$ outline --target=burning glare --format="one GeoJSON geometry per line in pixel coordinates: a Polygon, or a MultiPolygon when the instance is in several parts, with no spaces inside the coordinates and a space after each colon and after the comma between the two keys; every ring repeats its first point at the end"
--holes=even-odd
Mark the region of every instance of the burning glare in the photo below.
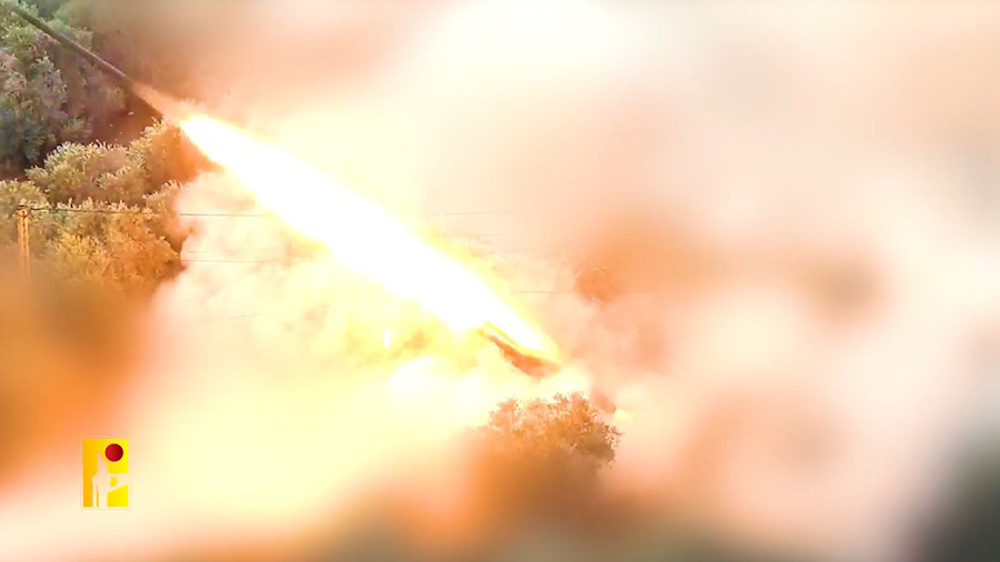
{"type": "Polygon", "coordinates": [[[203,115],[196,115],[182,121],[180,127],[206,155],[238,178],[260,203],[301,234],[323,244],[346,266],[368,277],[398,296],[418,303],[459,333],[492,324],[532,354],[556,362],[558,357],[554,342],[505,303],[472,271],[422,240],[377,205],[350,191],[312,167],[228,125],[203,115]]]}
{"type": "Polygon", "coordinates": [[[995,90],[997,16],[840,7],[827,13],[747,6],[739,11],[653,3],[630,15],[608,2],[609,11],[650,27],[650,46],[633,55],[632,22],[621,31],[595,2],[459,2],[424,22],[371,83],[355,90],[315,91],[272,72],[300,59],[309,84],[316,80],[317,52],[246,57],[247,47],[276,26],[270,13],[245,37],[229,38],[236,56],[227,73],[203,72],[206,108],[260,116],[273,145],[146,90],[141,95],[176,121],[201,150],[230,173],[204,175],[181,190],[177,211],[219,215],[195,219],[181,256],[194,263],[155,296],[151,350],[119,403],[121,420],[79,422],[79,433],[125,435],[135,444],[136,509],[113,515],[80,512],[76,432],[30,460],[39,469],[0,492],[0,555],[16,559],[134,559],[181,548],[293,538],[313,526],[350,518],[350,503],[392,469],[411,477],[420,462],[442,483],[419,486],[432,499],[457,495],[462,472],[448,465],[455,433],[482,421],[498,401],[599,388],[618,406],[613,421],[624,433],[610,478],[650,507],[688,517],[727,540],[839,554],[838,559],[891,560],[934,504],[985,377],[979,345],[995,352],[997,285],[995,209],[997,147],[983,123],[996,123],[995,90]],[[422,212],[472,209],[486,214],[441,230],[484,238],[513,281],[529,280],[546,295],[535,316],[587,373],[571,367],[537,381],[519,372],[488,345],[476,356],[432,342],[421,358],[398,353],[429,325],[406,314],[412,302],[458,333],[485,329],[512,349],[558,362],[555,345],[486,275],[417,234],[377,205],[292,155],[308,152],[311,161],[336,160],[339,178],[396,196],[422,212]],[[579,264],[534,255],[551,245],[564,254],[598,255],[618,296],[601,306],[575,293],[579,264]],[[287,234],[278,221],[326,248],[335,260],[254,260],[289,256],[287,234]],[[277,221],[227,217],[244,211],[247,193],[277,221]],[[229,81],[232,76],[254,76],[262,86],[253,92],[229,81]],[[521,205],[531,212],[493,213],[521,205]],[[235,89],[251,101],[228,99],[235,89]]]}

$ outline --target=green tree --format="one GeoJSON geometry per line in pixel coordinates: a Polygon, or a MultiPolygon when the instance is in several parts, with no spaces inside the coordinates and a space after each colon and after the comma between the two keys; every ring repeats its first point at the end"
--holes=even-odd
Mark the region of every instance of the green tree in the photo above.
{"type": "Polygon", "coordinates": [[[49,201],[56,203],[69,203],[78,204],[84,200],[111,201],[115,199],[133,201],[130,188],[123,189],[123,175],[134,176],[134,171],[128,168],[128,154],[125,148],[97,144],[85,145],[74,143],[67,143],[62,145],[47,157],[43,166],[28,170],[27,176],[41,191],[49,201]],[[109,192],[108,183],[117,188],[115,192],[109,192]]]}
{"type": "MultiPolygon", "coordinates": [[[[15,213],[18,207],[23,204],[31,208],[48,208],[48,201],[38,188],[30,181],[12,181],[0,181],[0,249],[5,249],[11,252],[16,248],[16,232],[15,213]]],[[[32,253],[42,252],[46,240],[50,238],[56,227],[53,217],[46,214],[38,214],[29,223],[29,235],[32,253]]]]}
{"type": "Polygon", "coordinates": [[[178,253],[158,231],[155,225],[159,217],[142,209],[121,204],[98,207],[90,200],[77,207],[56,209],[55,212],[65,211],[67,218],[55,237],[48,242],[45,252],[49,268],[61,279],[96,289],[131,296],[143,297],[151,295],[160,282],[179,273],[181,266],[178,253]]]}
{"type": "Polygon", "coordinates": [[[147,197],[157,193],[170,181],[185,181],[192,178],[203,162],[190,144],[177,128],[160,121],[145,130],[142,135],[127,146],[111,146],[98,143],[86,145],[68,142],[50,154],[42,166],[29,170],[26,175],[52,203],[78,204],[88,199],[101,203],[126,203],[132,205],[141,205],[147,197]]]}
{"type": "Polygon", "coordinates": [[[60,285],[80,295],[88,292],[141,298],[150,295],[159,283],[176,275],[181,269],[178,251],[186,234],[177,227],[172,207],[180,182],[192,178],[202,160],[175,128],[160,122],[146,129],[142,136],[126,146],[66,143],[46,158],[43,166],[27,170],[27,180],[0,182],[0,252],[10,256],[16,247],[14,212],[21,203],[32,208],[29,221],[32,257],[39,276],[61,281],[60,285]]]}
{"type": "MultiPolygon", "coordinates": [[[[124,108],[124,95],[116,85],[87,62],[67,52],[54,41],[26,23],[11,11],[0,9],[0,174],[10,176],[27,167],[39,164],[50,151],[63,142],[90,140],[94,124],[110,119],[124,108]]],[[[51,25],[85,46],[90,46],[91,37],[88,32],[74,28],[58,20],[50,20],[51,25]]]]}
{"type": "Polygon", "coordinates": [[[522,404],[513,400],[502,403],[491,415],[488,424],[473,432],[476,487],[482,502],[494,516],[507,523],[532,523],[541,520],[566,524],[579,517],[587,517],[601,501],[600,472],[613,462],[620,435],[619,431],[600,419],[600,415],[587,399],[578,394],[558,395],[551,400],[535,400],[522,404]]]}
{"type": "Polygon", "coordinates": [[[30,5],[34,6],[38,13],[43,17],[48,18],[52,18],[63,5],[67,4],[67,0],[29,0],[30,5]]]}

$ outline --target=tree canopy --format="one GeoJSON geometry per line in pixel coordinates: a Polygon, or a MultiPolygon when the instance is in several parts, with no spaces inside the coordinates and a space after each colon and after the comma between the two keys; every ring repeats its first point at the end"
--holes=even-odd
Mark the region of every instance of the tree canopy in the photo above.
{"type": "Polygon", "coordinates": [[[513,400],[504,401],[493,411],[487,424],[475,430],[473,440],[476,456],[475,474],[478,481],[477,488],[484,504],[495,516],[512,521],[545,520],[549,522],[570,520],[579,517],[587,517],[591,508],[600,503],[600,472],[613,462],[620,434],[614,427],[602,420],[599,413],[586,398],[579,394],[564,395],[560,394],[549,400],[538,399],[524,403],[513,400]]]}
{"type": "MultiPolygon", "coordinates": [[[[64,142],[86,142],[92,140],[94,130],[120,114],[125,108],[124,94],[116,84],[79,56],[65,51],[62,47],[9,10],[0,10],[0,178],[15,176],[24,169],[42,163],[48,153],[64,142]]],[[[92,42],[92,35],[89,31],[75,27],[56,17],[51,9],[55,2],[46,2],[40,15],[52,26],[88,48],[92,42]]],[[[21,2],[22,6],[39,13],[35,4],[21,2]]]]}
{"type": "Polygon", "coordinates": [[[140,138],[125,146],[67,143],[51,153],[41,166],[27,170],[27,179],[0,181],[0,244],[8,253],[12,251],[15,233],[14,213],[19,204],[30,206],[29,233],[33,261],[41,270],[56,277],[131,295],[148,295],[163,280],[180,271],[179,249],[181,240],[170,240],[168,223],[171,219],[168,203],[180,182],[191,178],[197,168],[194,157],[176,129],[163,123],[157,123],[146,130],[140,138]]]}

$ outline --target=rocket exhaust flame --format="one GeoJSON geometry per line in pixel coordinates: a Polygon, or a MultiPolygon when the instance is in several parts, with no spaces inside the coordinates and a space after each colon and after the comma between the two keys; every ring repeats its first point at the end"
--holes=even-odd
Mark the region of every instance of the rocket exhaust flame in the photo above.
{"type": "Polygon", "coordinates": [[[179,126],[208,157],[238,178],[258,202],[304,236],[321,243],[344,265],[374,281],[400,298],[418,303],[458,333],[481,330],[522,370],[534,370],[543,364],[554,366],[559,362],[556,346],[543,332],[497,295],[476,273],[421,238],[376,204],[351,191],[311,166],[229,125],[203,115],[194,114],[179,120],[179,126]]]}
{"type": "Polygon", "coordinates": [[[506,359],[518,369],[531,376],[545,376],[553,373],[559,369],[559,364],[553,361],[527,351],[520,346],[506,334],[490,322],[486,322],[479,330],[482,335],[500,349],[506,359]]]}
{"type": "Polygon", "coordinates": [[[502,300],[471,271],[422,240],[374,203],[352,192],[310,166],[256,140],[235,128],[205,116],[191,113],[160,92],[136,82],[121,71],[19,6],[9,5],[11,9],[30,24],[93,64],[161,114],[177,123],[206,156],[238,177],[260,203],[302,234],[323,244],[348,266],[372,279],[398,296],[418,303],[458,332],[476,330],[497,346],[514,366],[532,376],[542,376],[558,370],[558,355],[555,343],[502,300]],[[316,204],[305,210],[295,207],[302,201],[312,201],[316,204]]]}
{"type": "MultiPolygon", "coordinates": [[[[262,19],[244,26],[219,26],[209,19],[210,42],[188,33],[189,15],[178,19],[181,45],[198,57],[190,83],[209,100],[232,104],[227,71],[251,84],[247,101],[266,100],[261,116],[307,141],[307,135],[335,128],[365,135],[342,157],[359,174],[393,186],[396,176],[377,167],[386,159],[426,201],[487,196],[493,208],[528,194],[556,216],[475,221],[469,233],[536,227],[541,238],[581,259],[596,254],[625,297],[599,307],[575,296],[551,303],[552,314],[577,327],[574,347],[594,367],[593,374],[569,366],[547,376],[557,353],[527,317],[488,289],[489,280],[403,228],[378,208],[280,150],[146,88],[62,41],[181,127],[284,224],[330,246],[330,251],[361,274],[420,304],[456,329],[493,342],[499,353],[482,354],[484,368],[505,360],[530,376],[507,369],[472,368],[428,354],[440,342],[410,322],[409,306],[374,314],[382,290],[309,313],[322,293],[352,279],[335,279],[329,266],[195,264],[163,288],[151,316],[151,357],[135,375],[135,392],[121,401],[122,418],[134,431],[115,431],[143,443],[143,508],[101,518],[81,513],[71,500],[80,488],[75,447],[39,442],[31,473],[0,490],[0,559],[183,557],[183,550],[201,544],[255,544],[274,536],[291,542],[308,528],[337,531],[359,493],[424,459],[441,471],[442,483],[419,490],[435,501],[456,494],[462,472],[442,465],[450,438],[482,422],[500,400],[579,391],[625,430],[609,479],[644,516],[635,538],[651,550],[662,521],[664,539],[699,530],[741,544],[791,548],[793,558],[889,560],[909,553],[928,527],[922,513],[949,493],[949,468],[974,436],[965,429],[994,419],[976,405],[989,385],[982,329],[995,327],[996,12],[871,7],[770,10],[765,5],[735,11],[651,3],[649,11],[599,2],[451,2],[439,13],[413,14],[413,29],[395,23],[374,33],[368,17],[334,18],[317,38],[347,56],[333,62],[303,37],[305,28],[275,26],[276,9],[295,2],[253,2],[262,19]],[[343,83],[299,92],[288,81],[301,71],[312,83],[316,61],[343,65],[343,83]],[[591,374],[613,386],[618,409],[592,387],[591,374]],[[262,69],[299,59],[295,72],[275,75],[262,69]],[[261,58],[245,56],[265,32],[268,46],[261,58]],[[201,325],[186,318],[257,318],[201,325]],[[42,452],[73,453],[65,463],[42,452]],[[633,212],[653,219],[643,229],[633,212]],[[363,60],[380,68],[358,73],[363,60]]],[[[271,221],[197,220],[185,247],[228,257],[230,251],[258,250],[261,256],[288,255],[271,221]]],[[[209,175],[182,190],[177,212],[244,211],[228,182],[209,175]]],[[[504,554],[544,554],[533,549],[572,545],[570,557],[589,547],[558,533],[553,542],[530,523],[530,543],[504,554]]],[[[572,280],[577,264],[552,261],[518,273],[556,283],[572,280]]],[[[22,437],[75,415],[40,408],[22,437]]],[[[74,381],[60,372],[40,379],[38,397],[60,396],[46,381],[74,381]]],[[[602,539],[590,549],[596,558],[616,556],[602,539]]]]}

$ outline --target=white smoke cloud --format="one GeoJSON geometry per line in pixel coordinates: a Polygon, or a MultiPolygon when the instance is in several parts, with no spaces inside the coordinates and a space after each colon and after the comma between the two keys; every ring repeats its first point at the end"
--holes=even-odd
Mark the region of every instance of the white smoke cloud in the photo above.
{"type": "MultiPolygon", "coordinates": [[[[292,94],[267,102],[271,87],[250,88],[240,110],[256,128],[421,226],[482,239],[510,287],[573,358],[566,379],[588,376],[630,413],[613,476],[622,487],[699,518],[726,537],[841,557],[888,560],[906,557],[914,524],[946,483],[951,455],[984,376],[976,371],[973,344],[995,335],[997,292],[996,233],[983,225],[995,214],[996,181],[969,176],[968,153],[980,170],[996,170],[997,32],[1000,14],[980,7],[741,3],[718,6],[483,1],[427,9],[363,86],[292,94]],[[608,268],[626,294],[603,305],[573,293],[582,256],[612,242],[624,223],[640,233],[608,250],[608,268]]],[[[433,345],[451,346],[451,336],[425,326],[426,317],[353,276],[270,218],[203,217],[183,249],[190,268],[158,295],[154,308],[155,349],[133,392],[134,441],[151,443],[149,456],[136,455],[135,475],[148,474],[157,510],[146,519],[137,495],[131,545],[156,549],[173,540],[192,542],[307,531],[347,503],[361,482],[411,459],[446,454],[455,428],[480,420],[496,390],[546,394],[563,379],[536,388],[490,348],[400,362],[382,360],[384,343],[426,337],[433,345]]],[[[205,176],[185,188],[180,211],[260,213],[225,177],[205,176]]],[[[104,524],[66,514],[60,519],[77,530],[54,559],[106,531],[104,524]]],[[[38,548],[46,538],[20,526],[0,507],[0,528],[19,528],[21,543],[38,548]]],[[[28,486],[8,506],[37,502],[28,486]]],[[[253,73],[248,61],[230,62],[229,71],[253,73]]],[[[77,474],[67,468],[64,490],[75,490],[77,474]]]]}

